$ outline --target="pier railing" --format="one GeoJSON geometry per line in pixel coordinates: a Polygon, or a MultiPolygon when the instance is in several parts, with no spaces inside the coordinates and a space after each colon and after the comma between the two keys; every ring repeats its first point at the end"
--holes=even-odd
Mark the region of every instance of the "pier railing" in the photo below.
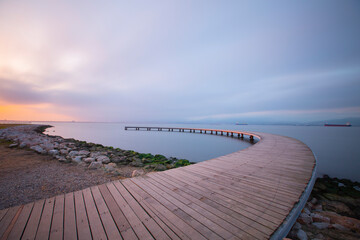
{"type": "Polygon", "coordinates": [[[220,135],[224,136],[225,135],[231,137],[235,137],[239,138],[244,139],[244,135],[248,137],[250,141],[254,141],[254,138],[257,138],[258,140],[262,139],[257,135],[252,133],[240,131],[228,130],[211,129],[195,128],[187,128],[167,127],[157,127],[137,126],[125,126],[125,130],[136,130],[151,131],[155,130],[160,131],[165,131],[174,132],[172,131],[185,132],[207,134],[207,133],[216,135],[220,135]]]}

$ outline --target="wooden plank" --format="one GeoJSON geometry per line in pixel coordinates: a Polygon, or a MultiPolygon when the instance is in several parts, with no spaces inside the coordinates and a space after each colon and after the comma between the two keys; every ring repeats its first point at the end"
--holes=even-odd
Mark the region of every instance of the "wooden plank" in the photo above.
{"type": "Polygon", "coordinates": [[[43,208],[43,213],[42,213],[39,225],[38,230],[36,234],[36,238],[34,239],[40,239],[38,240],[44,239],[48,239],[50,234],[50,230],[53,213],[55,198],[53,197],[54,198],[46,199],[45,201],[44,210],[43,208]]]}
{"type": "Polygon", "coordinates": [[[75,210],[75,204],[74,193],[67,193],[65,196],[64,215],[64,239],[76,239],[77,237],[76,221],[75,210]]]}
{"type": "Polygon", "coordinates": [[[121,236],[119,231],[116,225],[102,196],[97,186],[96,186],[91,188],[91,189],[95,202],[97,208],[102,222],[107,235],[108,239],[121,239],[121,236]]]}
{"type": "Polygon", "coordinates": [[[147,202],[148,206],[152,206],[158,213],[157,213],[160,218],[169,225],[171,225],[167,223],[170,223],[174,225],[174,226],[178,226],[178,230],[177,228],[173,228],[177,235],[180,236],[185,235],[190,239],[207,239],[202,235],[190,225],[167,208],[160,203],[154,198],[143,190],[137,185],[131,181],[130,180],[128,181],[122,181],[125,186],[129,189],[130,186],[134,191],[135,191],[142,197],[143,201],[143,202],[147,202]],[[182,232],[180,234],[178,231],[179,228],[182,232]]]}
{"type": "Polygon", "coordinates": [[[124,239],[137,239],[136,235],[130,225],[120,208],[115,201],[105,184],[101,185],[98,186],[98,187],[102,195],[115,222],[121,234],[124,239]]]}
{"type": "Polygon", "coordinates": [[[126,202],[113,183],[109,183],[108,182],[107,187],[118,205],[126,217],[132,228],[139,239],[153,239],[152,235],[149,232],[134,212],[131,208],[126,202]]]}
{"type": "Polygon", "coordinates": [[[171,211],[173,211],[177,216],[181,218],[186,222],[187,222],[195,229],[199,232],[205,237],[209,239],[220,239],[221,237],[214,231],[215,227],[212,222],[197,213],[192,211],[187,206],[180,206],[183,208],[179,208],[179,206],[174,204],[163,196],[159,194],[150,187],[147,182],[140,178],[133,178],[132,181],[151,195],[159,201],[163,205],[169,209],[175,209],[171,211]]]}
{"type": "Polygon", "coordinates": [[[140,220],[146,227],[155,239],[170,239],[169,237],[164,231],[148,214],[131,195],[118,180],[114,184],[117,189],[127,202],[129,205],[133,210],[140,220]]]}
{"type": "Polygon", "coordinates": [[[23,235],[22,238],[23,239],[35,239],[40,220],[42,214],[45,201],[46,200],[40,200],[35,202],[34,206],[27,224],[23,235]]]}
{"type": "Polygon", "coordinates": [[[92,236],[90,230],[87,213],[86,210],[82,191],[76,191],[78,192],[74,192],[75,206],[76,222],[78,237],[78,239],[83,240],[92,239],[92,236]]]}
{"type": "Polygon", "coordinates": [[[3,217],[4,217],[7,212],[9,208],[4,209],[0,210],[0,223],[3,217]]]}
{"type": "Polygon", "coordinates": [[[179,239],[177,240],[184,239],[188,239],[186,236],[181,233],[177,227],[168,222],[165,223],[160,217],[161,214],[155,210],[152,206],[150,206],[144,202],[142,197],[134,191],[133,191],[131,187],[130,187],[123,182],[125,181],[121,181],[122,184],[127,190],[134,198],[144,209],[151,217],[166,233],[171,239],[179,239]],[[176,231],[180,233],[180,235],[177,235],[176,231]]]}
{"type": "MultiPolygon", "coordinates": [[[[250,238],[251,236],[235,226],[230,223],[236,219],[229,219],[227,215],[219,211],[191,196],[181,191],[177,191],[178,189],[175,191],[166,184],[161,180],[153,177],[150,179],[145,179],[155,187],[157,187],[168,194],[175,199],[180,201],[188,206],[192,209],[218,225],[219,227],[216,228],[216,231],[219,231],[219,236],[226,238],[231,238],[235,236],[242,238],[250,238]],[[223,234],[221,229],[225,229],[230,232],[223,234]],[[225,220],[230,220],[229,222],[225,220]]],[[[254,238],[254,236],[251,237],[254,238]]]]}
{"type": "Polygon", "coordinates": [[[100,218],[99,213],[96,207],[90,188],[87,188],[83,190],[83,195],[87,213],[91,231],[93,239],[106,239],[107,237],[100,218]]]}
{"type": "Polygon", "coordinates": [[[21,206],[18,206],[10,208],[8,210],[0,222],[0,236],[1,238],[9,226],[12,220],[16,214],[20,207],[21,206]]]}
{"type": "Polygon", "coordinates": [[[24,205],[24,206],[19,216],[7,239],[20,239],[22,235],[29,218],[33,207],[34,205],[33,201],[32,203],[31,203],[24,205]]]}
{"type": "Polygon", "coordinates": [[[54,210],[52,218],[52,221],[50,233],[50,239],[53,240],[62,240],[63,238],[63,230],[64,220],[63,222],[64,216],[64,195],[59,195],[55,197],[54,210]]]}

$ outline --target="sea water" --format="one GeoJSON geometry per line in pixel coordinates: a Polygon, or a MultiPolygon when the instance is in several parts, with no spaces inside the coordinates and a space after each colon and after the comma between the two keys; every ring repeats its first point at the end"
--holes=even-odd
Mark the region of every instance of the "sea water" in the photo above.
{"type": "Polygon", "coordinates": [[[170,157],[184,158],[194,162],[199,162],[214,158],[243,149],[252,145],[247,141],[241,140],[224,136],[205,134],[181,132],[155,131],[144,131],[124,130],[124,126],[151,126],[199,128],[225,129],[232,130],[251,131],[271,133],[295,138],[303,142],[308,145],[317,157],[317,172],[319,176],[327,174],[333,177],[346,178],[360,182],[360,127],[335,127],[313,126],[290,126],[268,125],[223,125],[187,124],[145,124],[101,123],[78,123],[46,122],[55,127],[47,129],[46,133],[52,135],[57,135],[67,138],[74,138],[80,140],[102,144],[108,146],[145,153],[160,154],[170,157]]]}

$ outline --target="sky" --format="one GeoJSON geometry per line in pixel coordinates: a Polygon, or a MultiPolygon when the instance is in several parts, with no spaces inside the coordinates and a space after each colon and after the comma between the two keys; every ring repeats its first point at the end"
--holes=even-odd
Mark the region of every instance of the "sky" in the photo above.
{"type": "Polygon", "coordinates": [[[106,1],[0,0],[0,120],[53,121],[152,122],[212,122],[293,121],[302,122],[360,116],[360,0],[278,1],[218,1],[204,0],[124,1],[112,0],[106,1]]]}

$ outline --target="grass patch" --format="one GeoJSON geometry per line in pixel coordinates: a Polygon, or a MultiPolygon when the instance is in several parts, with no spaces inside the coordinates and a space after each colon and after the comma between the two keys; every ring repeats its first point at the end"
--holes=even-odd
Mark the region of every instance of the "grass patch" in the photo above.
{"type": "Polygon", "coordinates": [[[19,126],[24,125],[28,125],[26,124],[0,124],[0,129],[4,129],[10,127],[19,126]]]}

